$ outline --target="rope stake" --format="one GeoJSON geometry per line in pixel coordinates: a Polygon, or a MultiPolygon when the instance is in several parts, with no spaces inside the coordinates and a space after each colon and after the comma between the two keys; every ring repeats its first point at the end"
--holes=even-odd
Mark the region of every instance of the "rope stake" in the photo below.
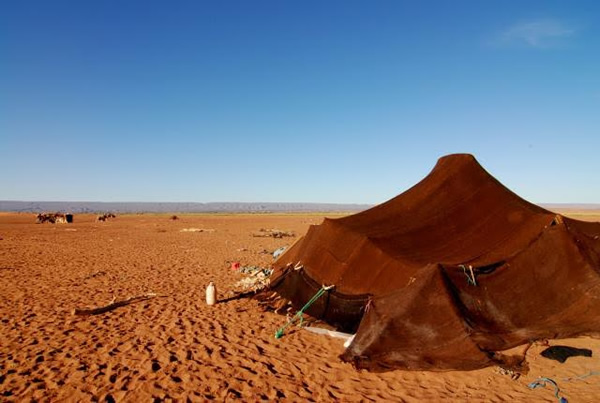
{"type": "Polygon", "coordinates": [[[306,310],[326,292],[333,288],[334,285],[327,286],[323,285],[315,295],[290,319],[286,324],[276,331],[275,336],[276,339],[283,337],[285,329],[293,324],[298,318],[300,322],[299,325],[301,327],[303,323],[303,315],[305,310],[306,310]]]}

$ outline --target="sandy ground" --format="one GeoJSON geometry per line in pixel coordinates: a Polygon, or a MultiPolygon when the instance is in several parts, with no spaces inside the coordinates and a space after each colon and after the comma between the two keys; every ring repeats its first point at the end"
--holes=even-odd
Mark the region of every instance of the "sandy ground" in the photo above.
{"type": "MultiPolygon", "coordinates": [[[[396,371],[380,374],[358,371],[337,359],[343,348],[341,341],[295,328],[278,341],[273,336],[286,318],[260,309],[255,300],[237,300],[208,307],[204,302],[204,291],[209,281],[215,281],[220,295],[226,294],[243,275],[230,269],[231,260],[242,264],[268,266],[273,257],[259,252],[290,244],[293,238],[276,239],[251,237],[259,228],[274,228],[303,234],[310,224],[321,223],[322,215],[187,215],[174,222],[165,215],[128,215],[100,224],[90,215],[76,215],[74,224],[35,224],[33,214],[0,214],[0,401],[147,401],[156,400],[199,401],[214,400],[355,401],[556,401],[552,388],[529,390],[527,384],[541,376],[555,379],[570,402],[591,402],[600,400],[600,375],[579,379],[566,379],[600,370],[600,340],[587,338],[551,341],[552,345],[559,344],[593,349],[593,358],[571,357],[563,364],[541,357],[542,346],[534,345],[527,354],[531,372],[515,380],[495,368],[466,372],[420,372],[396,371]],[[73,316],[72,309],[105,305],[114,298],[121,299],[154,291],[162,296],[95,316],[73,316]],[[198,228],[215,231],[180,232],[185,228],[198,228]]],[[[600,212],[568,212],[579,219],[600,220],[600,212]]]]}

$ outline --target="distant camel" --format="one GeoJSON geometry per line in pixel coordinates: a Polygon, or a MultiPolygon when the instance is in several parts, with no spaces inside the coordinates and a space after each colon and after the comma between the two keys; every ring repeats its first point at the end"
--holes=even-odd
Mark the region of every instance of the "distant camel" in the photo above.
{"type": "Polygon", "coordinates": [[[110,218],[115,218],[116,216],[115,214],[111,213],[107,213],[97,216],[97,221],[101,221],[103,222],[109,219],[110,218]]]}

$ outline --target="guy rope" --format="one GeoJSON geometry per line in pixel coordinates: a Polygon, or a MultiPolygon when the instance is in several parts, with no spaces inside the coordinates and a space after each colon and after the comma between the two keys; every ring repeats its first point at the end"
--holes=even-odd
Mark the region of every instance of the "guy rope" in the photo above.
{"type": "Polygon", "coordinates": [[[283,337],[285,329],[293,324],[296,320],[300,320],[299,326],[302,326],[303,320],[303,315],[306,310],[326,292],[334,287],[334,285],[327,286],[323,285],[315,295],[289,320],[286,324],[276,331],[275,336],[276,339],[283,337]]]}

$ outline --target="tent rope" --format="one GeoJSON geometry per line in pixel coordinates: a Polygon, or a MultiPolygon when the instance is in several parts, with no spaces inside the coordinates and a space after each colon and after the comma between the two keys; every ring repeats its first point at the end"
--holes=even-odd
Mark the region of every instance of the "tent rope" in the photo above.
{"type": "Polygon", "coordinates": [[[555,396],[558,400],[559,403],[566,403],[568,402],[566,398],[560,396],[560,389],[557,384],[553,379],[545,377],[541,377],[535,381],[528,384],[528,388],[533,390],[534,389],[541,387],[541,388],[545,388],[546,384],[550,384],[555,387],[554,388],[554,392],[555,396]]]}
{"type": "Polygon", "coordinates": [[[286,324],[276,331],[275,336],[276,339],[283,337],[285,329],[290,326],[298,319],[300,320],[299,326],[302,326],[303,322],[303,315],[306,310],[326,292],[333,288],[334,285],[327,286],[323,285],[320,290],[301,308],[286,324]]]}
{"type": "Polygon", "coordinates": [[[593,376],[600,375],[600,371],[590,371],[589,373],[575,377],[564,378],[565,381],[580,380],[584,379],[588,377],[593,376]]]}
{"type": "Polygon", "coordinates": [[[474,286],[478,286],[477,285],[473,269],[474,268],[470,265],[466,266],[461,264],[461,265],[458,266],[462,268],[464,273],[467,278],[468,285],[469,284],[470,284],[474,286]],[[467,272],[467,268],[469,269],[470,275],[467,272]]]}

